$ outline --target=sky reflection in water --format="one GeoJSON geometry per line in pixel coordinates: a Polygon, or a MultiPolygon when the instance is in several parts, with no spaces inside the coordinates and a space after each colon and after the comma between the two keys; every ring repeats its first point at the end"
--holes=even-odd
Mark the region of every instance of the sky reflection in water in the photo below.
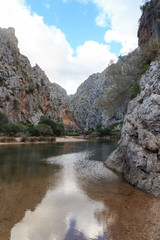
{"type": "Polygon", "coordinates": [[[102,180],[112,182],[114,183],[118,181],[117,175],[105,168],[102,162],[87,160],[92,158],[93,152],[91,151],[83,151],[76,153],[65,154],[58,156],[50,157],[44,160],[50,165],[59,165],[60,168],[55,175],[50,176],[49,181],[49,188],[40,204],[36,207],[35,211],[27,210],[23,219],[12,228],[11,233],[11,240],[64,240],[92,239],[101,240],[106,239],[107,235],[107,229],[113,224],[116,217],[116,213],[108,214],[108,209],[102,201],[98,201],[94,198],[90,198],[87,194],[87,185],[91,183],[93,185],[102,180]],[[99,215],[103,215],[103,217],[99,219],[99,215]]]}

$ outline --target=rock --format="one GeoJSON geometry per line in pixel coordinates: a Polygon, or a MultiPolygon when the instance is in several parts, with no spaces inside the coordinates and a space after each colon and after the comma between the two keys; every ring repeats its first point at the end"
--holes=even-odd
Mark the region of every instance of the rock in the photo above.
{"type": "Polygon", "coordinates": [[[48,117],[55,121],[64,123],[66,128],[72,128],[77,129],[77,126],[71,115],[69,105],[68,97],[66,91],[57,84],[51,83],[43,70],[37,65],[34,67],[32,67],[27,57],[23,56],[19,51],[18,46],[18,41],[15,35],[15,31],[13,28],[5,29],[0,28],[0,111],[4,113],[8,117],[9,121],[24,121],[22,122],[30,121],[31,123],[38,124],[42,116],[48,117]]]}
{"type": "Polygon", "coordinates": [[[108,76],[107,71],[108,73],[108,68],[107,68],[101,73],[97,73],[92,75],[85,81],[80,85],[75,94],[70,96],[70,107],[71,107],[74,118],[81,128],[86,130],[90,129],[94,129],[94,130],[98,127],[105,128],[114,123],[122,121],[126,109],[126,105],[124,103],[122,107],[119,111],[118,111],[116,116],[109,116],[104,108],[99,105],[98,104],[98,100],[103,97],[104,90],[108,89],[112,84],[112,77],[108,76]]]}
{"type": "Polygon", "coordinates": [[[138,96],[129,103],[128,110],[124,122],[121,139],[118,147],[109,157],[106,162],[106,165],[110,168],[122,173],[127,181],[133,185],[146,192],[156,197],[160,197],[160,66],[160,59],[151,64],[150,69],[144,74],[140,80],[140,89],[141,91],[140,96],[138,96]]]}
{"type": "Polygon", "coordinates": [[[148,2],[142,7],[142,9],[143,13],[139,21],[140,22],[139,26],[138,35],[139,41],[138,43],[141,49],[145,49],[147,46],[153,42],[158,42],[160,39],[160,13],[159,15],[160,9],[160,1],[158,0],[152,0],[148,2]]]}

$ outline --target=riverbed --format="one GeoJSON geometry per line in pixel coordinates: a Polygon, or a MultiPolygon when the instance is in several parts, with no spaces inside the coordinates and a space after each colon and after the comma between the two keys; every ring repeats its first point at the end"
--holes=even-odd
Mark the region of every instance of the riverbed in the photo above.
{"type": "Polygon", "coordinates": [[[1,206],[0,211],[0,240],[92,240],[151,240],[160,240],[160,218],[159,214],[160,206],[160,200],[155,199],[131,186],[124,180],[122,176],[106,168],[104,163],[107,157],[117,146],[117,142],[62,142],[50,144],[30,145],[16,145],[0,146],[0,202],[1,206]]]}

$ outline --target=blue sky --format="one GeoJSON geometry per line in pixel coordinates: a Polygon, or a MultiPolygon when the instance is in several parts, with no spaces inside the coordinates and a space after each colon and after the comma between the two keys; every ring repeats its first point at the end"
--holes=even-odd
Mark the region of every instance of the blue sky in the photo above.
{"type": "MultiPolygon", "coordinates": [[[[62,30],[65,34],[67,41],[69,42],[75,53],[78,46],[83,44],[86,41],[91,41],[89,40],[95,41],[99,43],[105,44],[104,36],[106,29],[111,29],[111,24],[109,19],[106,15],[106,26],[98,26],[95,21],[95,19],[98,14],[98,9],[94,3],[90,2],[84,4],[80,2],[73,0],[64,1],[62,0],[26,0],[28,6],[30,6],[32,14],[36,13],[41,16],[43,16],[44,22],[47,25],[53,25],[62,30]]],[[[114,41],[109,44],[113,52],[118,56],[122,47],[120,43],[114,41]]]]}
{"type": "Polygon", "coordinates": [[[0,0],[0,26],[6,28],[11,27],[15,27],[15,33],[18,39],[20,52],[28,57],[33,67],[37,63],[45,72],[51,82],[55,82],[67,90],[68,94],[75,93],[78,86],[92,74],[98,72],[102,72],[108,65],[111,60],[116,61],[118,56],[125,54],[137,47],[137,37],[138,21],[141,14],[139,7],[144,0],[6,0],[4,1],[0,0]]]}

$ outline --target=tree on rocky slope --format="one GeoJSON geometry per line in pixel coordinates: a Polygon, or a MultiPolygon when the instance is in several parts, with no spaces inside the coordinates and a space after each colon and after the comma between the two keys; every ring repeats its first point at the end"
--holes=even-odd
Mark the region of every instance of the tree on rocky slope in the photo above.
{"type": "Polygon", "coordinates": [[[109,115],[112,115],[116,113],[118,108],[120,108],[125,103],[127,107],[128,102],[136,96],[139,92],[139,80],[141,76],[145,71],[149,69],[150,64],[159,54],[159,42],[157,42],[152,44],[144,51],[139,50],[141,49],[137,49],[125,56],[119,58],[118,62],[109,66],[108,69],[107,75],[109,75],[112,80],[113,83],[110,88],[104,89],[103,95],[98,99],[98,105],[102,107],[106,110],[109,115]]]}

